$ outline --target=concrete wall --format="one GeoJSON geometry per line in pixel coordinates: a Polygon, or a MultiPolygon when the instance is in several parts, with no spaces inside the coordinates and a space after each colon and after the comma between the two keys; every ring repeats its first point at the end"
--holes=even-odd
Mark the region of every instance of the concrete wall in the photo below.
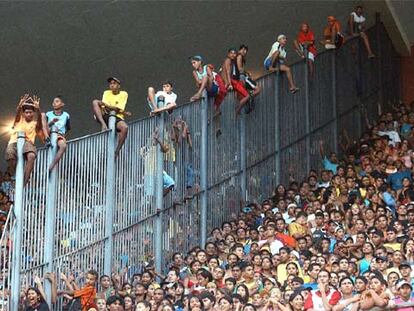
{"type": "MultiPolygon", "coordinates": [[[[223,1],[184,1],[154,2],[126,1],[0,2],[0,39],[2,66],[0,85],[0,103],[2,111],[0,118],[0,146],[2,151],[9,136],[5,131],[12,118],[18,97],[25,92],[35,92],[41,96],[43,110],[49,109],[51,100],[55,94],[61,94],[66,98],[67,108],[72,117],[73,130],[72,137],[89,133],[98,130],[97,124],[93,121],[90,110],[90,103],[93,98],[100,97],[106,86],[105,78],[114,74],[124,82],[123,86],[130,94],[128,108],[136,118],[147,115],[145,96],[147,87],[168,78],[174,81],[179,103],[187,102],[194,90],[188,56],[200,53],[209,62],[219,65],[224,58],[228,47],[246,43],[250,48],[248,66],[255,75],[262,74],[262,62],[278,33],[286,33],[291,40],[296,34],[299,24],[306,19],[320,38],[327,15],[336,15],[343,23],[352,9],[360,1],[270,1],[266,2],[252,1],[229,2],[223,1]]],[[[374,22],[373,12],[368,9],[367,16],[370,23],[374,22]]],[[[288,57],[295,56],[290,44],[288,57]]]]}

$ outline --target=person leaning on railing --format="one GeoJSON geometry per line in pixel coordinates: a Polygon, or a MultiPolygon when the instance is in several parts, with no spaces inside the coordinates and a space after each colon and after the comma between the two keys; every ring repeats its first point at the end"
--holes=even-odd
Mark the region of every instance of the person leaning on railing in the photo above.
{"type": "Polygon", "coordinates": [[[11,176],[15,175],[17,160],[17,148],[18,132],[24,132],[25,138],[23,149],[23,154],[25,158],[24,179],[24,185],[29,181],[30,175],[34,167],[34,163],[36,158],[37,150],[34,144],[37,136],[43,139],[42,121],[40,107],[40,98],[35,95],[31,98],[28,94],[23,95],[19,101],[13,126],[13,130],[6,151],[5,159],[8,163],[8,171],[11,176]]]}
{"type": "Polygon", "coordinates": [[[130,116],[131,112],[125,111],[128,97],[128,92],[121,90],[121,82],[118,78],[114,77],[109,77],[107,81],[109,85],[109,90],[106,90],[103,95],[102,100],[95,99],[92,103],[93,112],[95,117],[96,121],[100,123],[102,131],[108,130],[109,122],[110,111],[116,111],[116,129],[118,133],[118,144],[116,148],[115,155],[119,155],[120,150],[124,143],[127,136],[128,130],[128,125],[124,120],[125,116],[130,116]]]}

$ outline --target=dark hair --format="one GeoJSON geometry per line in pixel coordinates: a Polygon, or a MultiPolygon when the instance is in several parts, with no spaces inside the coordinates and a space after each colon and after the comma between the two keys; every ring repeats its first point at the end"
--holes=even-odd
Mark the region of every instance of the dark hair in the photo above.
{"type": "Polygon", "coordinates": [[[339,282],[339,286],[341,286],[343,281],[345,280],[349,280],[352,284],[353,286],[354,284],[354,282],[351,277],[347,276],[345,277],[343,277],[339,282]]]}
{"type": "Polygon", "coordinates": [[[45,302],[45,301],[41,293],[38,288],[34,287],[29,287],[26,292],[26,296],[30,290],[35,291],[39,298],[39,302],[45,302]]]}
{"type": "Polygon", "coordinates": [[[86,273],[92,275],[93,275],[95,279],[95,281],[97,281],[99,277],[98,272],[94,270],[90,270],[86,273]]]}
{"type": "Polygon", "coordinates": [[[244,49],[248,50],[248,46],[244,44],[241,44],[239,48],[239,50],[244,49]]]}
{"type": "Polygon", "coordinates": [[[162,86],[167,85],[171,85],[169,86],[173,87],[173,83],[169,80],[166,80],[162,82],[162,86]]]}
{"type": "Polygon", "coordinates": [[[108,275],[104,274],[105,275],[101,275],[99,278],[99,282],[101,282],[103,278],[108,277],[106,278],[110,278],[108,275]]]}
{"type": "Polygon", "coordinates": [[[112,303],[113,304],[118,301],[119,301],[119,302],[125,309],[125,304],[124,300],[121,296],[117,295],[112,295],[114,296],[110,296],[107,300],[106,303],[109,307],[112,303]]]}

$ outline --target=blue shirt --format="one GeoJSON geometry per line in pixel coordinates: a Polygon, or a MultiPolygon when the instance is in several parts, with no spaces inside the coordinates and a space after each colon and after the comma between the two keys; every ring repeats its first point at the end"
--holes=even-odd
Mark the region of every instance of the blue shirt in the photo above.
{"type": "Polygon", "coordinates": [[[323,164],[325,170],[329,170],[333,172],[334,175],[335,173],[336,175],[337,171],[338,164],[333,163],[325,156],[324,155],[323,162],[322,160],[323,164]]]}
{"type": "Polygon", "coordinates": [[[54,111],[50,111],[46,113],[47,122],[49,123],[54,119],[59,119],[53,124],[56,126],[58,134],[65,135],[67,131],[71,130],[70,129],[70,117],[68,113],[66,112],[62,112],[62,114],[58,115],[55,114],[54,111]]]}
{"type": "Polygon", "coordinates": [[[387,181],[391,186],[393,190],[397,190],[402,189],[402,179],[407,178],[412,182],[411,173],[409,170],[404,170],[406,171],[398,171],[388,176],[387,181]]]}

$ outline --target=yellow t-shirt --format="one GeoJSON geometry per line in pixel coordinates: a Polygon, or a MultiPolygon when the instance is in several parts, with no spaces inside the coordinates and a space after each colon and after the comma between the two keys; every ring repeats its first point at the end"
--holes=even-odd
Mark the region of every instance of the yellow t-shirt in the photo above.
{"type": "Polygon", "coordinates": [[[37,122],[38,121],[34,120],[30,122],[25,121],[23,117],[22,117],[19,122],[14,125],[12,134],[11,135],[9,142],[9,144],[14,143],[18,142],[17,141],[18,132],[21,131],[25,132],[25,139],[31,143],[34,144],[36,136],[36,128],[37,122]]]}
{"type": "Polygon", "coordinates": [[[290,236],[294,236],[295,234],[299,234],[302,236],[306,235],[307,233],[307,229],[306,227],[299,224],[295,222],[294,222],[290,224],[289,224],[288,228],[289,234],[290,236]]]}
{"type": "MultiPolygon", "coordinates": [[[[111,90],[107,90],[103,93],[102,102],[108,105],[113,106],[123,111],[124,111],[126,106],[128,97],[128,93],[125,91],[121,91],[117,94],[113,94],[111,90]]],[[[125,118],[124,117],[123,113],[119,113],[115,115],[117,116],[117,117],[123,120],[125,118]]]]}

